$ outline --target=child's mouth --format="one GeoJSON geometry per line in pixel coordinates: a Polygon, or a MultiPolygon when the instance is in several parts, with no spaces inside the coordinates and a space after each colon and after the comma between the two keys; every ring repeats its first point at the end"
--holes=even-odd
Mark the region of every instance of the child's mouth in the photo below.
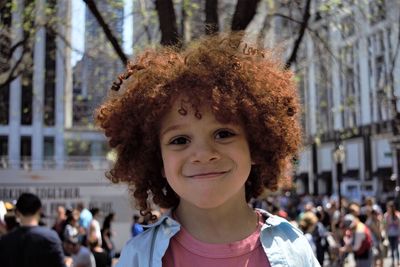
{"type": "Polygon", "coordinates": [[[221,176],[227,173],[227,171],[223,171],[219,172],[212,172],[198,173],[193,175],[189,175],[186,177],[197,179],[205,179],[216,178],[221,176]]]}

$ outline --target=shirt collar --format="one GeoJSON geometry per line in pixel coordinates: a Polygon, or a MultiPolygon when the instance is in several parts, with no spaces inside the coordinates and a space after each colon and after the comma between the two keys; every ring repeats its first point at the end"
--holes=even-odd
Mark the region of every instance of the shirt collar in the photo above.
{"type": "MultiPolygon", "coordinates": [[[[264,210],[260,209],[256,209],[265,219],[265,223],[267,227],[276,226],[280,224],[286,220],[278,216],[272,214],[264,210]]],[[[149,228],[157,226],[161,224],[165,223],[170,226],[180,226],[180,223],[173,219],[171,213],[171,211],[167,211],[157,222],[145,226],[149,228]]]]}

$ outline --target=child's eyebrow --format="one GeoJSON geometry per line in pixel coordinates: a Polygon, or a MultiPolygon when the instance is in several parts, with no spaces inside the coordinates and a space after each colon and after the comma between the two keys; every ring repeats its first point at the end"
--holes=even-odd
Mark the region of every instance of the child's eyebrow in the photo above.
{"type": "Polygon", "coordinates": [[[180,124],[175,124],[173,125],[172,125],[166,128],[166,129],[161,132],[160,137],[164,136],[167,133],[171,131],[178,130],[179,130],[179,129],[184,127],[184,125],[180,124]]]}

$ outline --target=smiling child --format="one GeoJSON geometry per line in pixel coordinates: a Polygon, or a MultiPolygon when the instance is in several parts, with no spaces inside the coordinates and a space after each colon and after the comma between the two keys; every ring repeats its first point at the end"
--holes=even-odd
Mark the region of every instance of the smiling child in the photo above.
{"type": "Polygon", "coordinates": [[[283,69],[281,62],[275,59],[269,51],[255,48],[233,36],[214,36],[197,41],[182,51],[166,48],[145,51],[129,64],[126,71],[112,87],[117,91],[98,109],[96,117],[99,126],[104,130],[110,145],[117,153],[117,160],[107,176],[114,182],[124,182],[128,184],[142,214],[149,212],[149,200],[170,211],[147,230],[129,241],[122,251],[118,266],[268,266],[320,266],[315,258],[307,240],[300,231],[284,219],[261,210],[252,210],[248,204],[250,198],[259,196],[265,188],[276,190],[285,173],[288,160],[296,154],[301,142],[301,133],[298,117],[300,107],[292,72],[283,69]]]}

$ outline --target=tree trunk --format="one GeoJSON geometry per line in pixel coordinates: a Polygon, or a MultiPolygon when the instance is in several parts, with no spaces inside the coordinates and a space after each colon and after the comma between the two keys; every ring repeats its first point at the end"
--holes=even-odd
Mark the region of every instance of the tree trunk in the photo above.
{"type": "Polygon", "coordinates": [[[259,0],[238,0],[232,22],[231,29],[233,31],[240,31],[245,30],[251,21],[254,17],[255,16],[259,0]]]}
{"type": "Polygon", "coordinates": [[[174,46],[179,45],[180,41],[179,42],[179,37],[177,29],[177,24],[176,19],[175,12],[172,0],[156,0],[155,3],[156,8],[159,19],[160,28],[161,34],[161,45],[168,46],[174,46]]]}
{"type": "Polygon", "coordinates": [[[218,9],[218,0],[206,0],[205,5],[205,13],[206,17],[205,22],[205,31],[206,35],[211,35],[219,32],[219,28],[218,9]]]}

